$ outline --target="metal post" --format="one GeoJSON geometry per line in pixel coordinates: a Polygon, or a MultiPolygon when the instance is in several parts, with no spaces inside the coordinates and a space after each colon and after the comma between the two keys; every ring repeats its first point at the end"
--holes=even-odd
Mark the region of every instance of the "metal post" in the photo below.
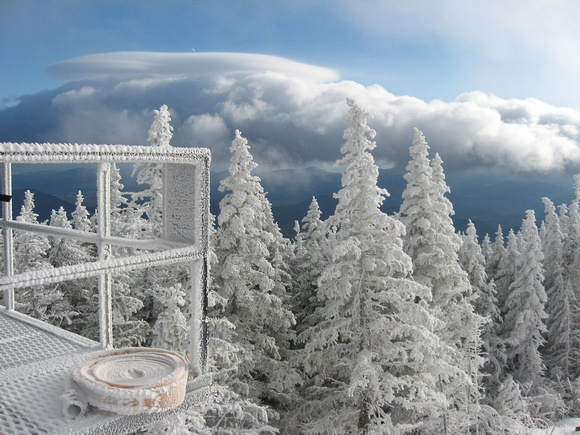
{"type": "MultiPolygon", "coordinates": [[[[98,256],[100,261],[108,260],[111,255],[111,246],[101,239],[110,236],[110,216],[111,198],[110,193],[111,171],[111,164],[101,162],[98,166],[97,184],[98,202],[98,235],[101,240],[98,245],[98,256]]],[[[102,348],[113,348],[112,313],[112,282],[110,273],[104,273],[99,276],[98,282],[99,298],[99,311],[100,343],[102,348]]]]}
{"type": "Polygon", "coordinates": [[[207,254],[203,260],[203,286],[200,290],[201,304],[201,324],[202,328],[201,335],[201,352],[200,356],[201,360],[201,367],[202,373],[205,373],[207,369],[208,359],[209,333],[208,306],[208,294],[209,290],[208,286],[209,274],[209,260],[207,254]]]}
{"type": "Polygon", "coordinates": [[[202,349],[201,322],[201,310],[202,272],[202,260],[195,260],[190,265],[189,271],[190,275],[190,285],[191,287],[189,291],[190,315],[189,342],[189,361],[192,369],[196,368],[204,372],[205,366],[201,353],[202,349]]]}
{"type": "MultiPolygon", "coordinates": [[[[13,229],[4,227],[3,230],[4,254],[4,271],[6,276],[12,276],[14,273],[13,246],[13,229]]],[[[12,196],[12,186],[11,163],[5,161],[2,165],[2,194],[12,196]]],[[[9,288],[4,291],[4,302],[7,309],[14,310],[14,288],[9,288]]],[[[2,201],[3,218],[8,221],[13,219],[13,212],[12,201],[2,201]]]]}

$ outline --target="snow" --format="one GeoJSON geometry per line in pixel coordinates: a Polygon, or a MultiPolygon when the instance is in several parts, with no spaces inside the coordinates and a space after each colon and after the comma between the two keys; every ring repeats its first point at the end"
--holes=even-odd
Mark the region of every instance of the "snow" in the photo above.
{"type": "Polygon", "coordinates": [[[530,435],[570,435],[580,433],[580,431],[575,431],[575,427],[580,427],[580,416],[575,418],[569,418],[559,421],[555,425],[550,427],[546,429],[537,429],[533,431],[530,435]]]}
{"type": "MultiPolygon", "coordinates": [[[[535,423],[574,414],[573,402],[541,372],[544,363],[553,379],[554,358],[540,354],[547,284],[542,271],[566,261],[572,282],[578,282],[580,218],[577,199],[559,218],[550,204],[552,221],[561,220],[567,261],[560,252],[552,261],[541,262],[550,238],[540,239],[532,210],[518,235],[511,231],[505,249],[501,230],[493,246],[488,237],[484,259],[472,222],[463,240],[456,234],[451,217],[453,211],[440,157],[428,158],[429,148],[421,132],[416,129],[400,214],[391,217],[379,209],[389,192],[378,186],[378,169],[371,154],[375,133],[365,122],[372,116],[349,98],[350,111],[340,165],[345,165],[335,213],[323,222],[315,198],[293,245],[283,238],[272,217],[271,206],[257,176],[250,174],[255,167],[247,141],[236,130],[229,176],[219,186],[226,194],[221,202],[213,247],[217,261],[213,269],[212,335],[213,354],[207,363],[206,311],[210,252],[209,157],[207,150],[172,149],[169,110],[162,106],[150,131],[149,147],[55,144],[0,144],[0,160],[10,163],[98,162],[99,211],[97,233],[78,192],[75,225],[71,224],[63,209],[53,211],[50,226],[37,224],[31,193],[17,221],[0,221],[8,230],[17,229],[17,275],[0,277],[0,289],[26,291],[22,288],[102,275],[100,323],[110,328],[101,337],[102,348],[112,345],[112,325],[131,328],[115,330],[115,345],[149,344],[184,352],[189,338],[190,375],[199,383],[207,367],[225,380],[220,386],[225,401],[206,405],[207,418],[232,427],[268,423],[268,410],[260,401],[280,403],[304,400],[304,407],[282,411],[280,429],[300,421],[307,430],[344,432],[363,424],[382,433],[419,427],[429,433],[499,430],[530,434],[574,434],[580,418],[570,418],[540,429],[525,429],[535,423]],[[136,162],[139,182],[152,187],[125,200],[115,161],[136,162]],[[493,317],[488,332],[497,342],[485,341],[496,370],[485,371],[488,382],[481,387],[480,329],[484,315],[493,317]],[[74,250],[80,242],[97,244],[99,251],[86,257],[74,250]],[[152,301],[149,316],[133,314],[143,307],[142,295],[152,301]],[[126,281],[112,289],[109,274],[126,274],[126,281]],[[145,340],[150,328],[143,318],[156,319],[152,343],[145,340]],[[186,263],[189,267],[167,269],[158,274],[152,267],[186,263]],[[190,278],[190,288],[175,284],[186,272],[190,278]],[[138,269],[149,269],[140,279],[126,273],[138,269]],[[234,408],[238,421],[221,423],[234,408]],[[296,317],[299,348],[292,350],[296,317]],[[492,282],[499,286],[499,303],[493,296],[492,282]],[[26,245],[22,235],[36,232],[26,245]],[[292,366],[293,359],[302,361],[303,367],[292,366]],[[294,312],[286,307],[290,296],[294,312]],[[75,239],[68,245],[62,237],[75,239]],[[254,423],[242,422],[249,415],[254,423]],[[128,250],[145,247],[146,252],[128,250]]],[[[72,425],[94,417],[96,413],[145,414],[178,407],[185,397],[188,370],[184,358],[160,356],[161,350],[141,348],[129,355],[127,350],[105,351],[77,366],[62,398],[64,415],[72,425]]],[[[569,367],[578,359],[568,346],[569,367]]],[[[52,296],[65,293],[66,287],[52,288],[52,296]]],[[[576,372],[565,370],[568,381],[578,378],[576,372]]],[[[577,394],[578,387],[569,381],[570,394],[577,394]]],[[[5,237],[6,252],[13,250],[5,237]]],[[[555,231],[546,223],[543,232],[555,231]]]]}
{"type": "Polygon", "coordinates": [[[125,348],[123,349],[103,352],[83,363],[73,372],[73,387],[81,396],[85,395],[88,403],[100,409],[126,415],[157,412],[176,407],[182,403],[185,397],[188,369],[187,363],[181,356],[176,353],[160,349],[148,348],[125,348]]]}

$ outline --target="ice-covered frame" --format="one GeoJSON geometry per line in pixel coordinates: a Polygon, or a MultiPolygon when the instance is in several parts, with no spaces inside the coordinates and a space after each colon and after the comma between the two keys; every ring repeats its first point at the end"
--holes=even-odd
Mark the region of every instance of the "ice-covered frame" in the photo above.
{"type": "Polygon", "coordinates": [[[12,202],[3,202],[3,218],[0,223],[3,228],[5,269],[5,276],[0,277],[0,288],[4,293],[6,308],[14,311],[14,290],[30,286],[47,284],[88,277],[98,276],[100,340],[102,348],[112,348],[112,308],[111,277],[116,272],[181,263],[189,263],[191,288],[188,293],[191,312],[189,359],[193,366],[205,371],[207,355],[207,329],[206,318],[209,260],[209,176],[210,154],[209,149],[114,145],[98,145],[15,143],[0,143],[0,161],[2,165],[2,194],[12,195],[11,164],[16,163],[62,164],[97,163],[98,226],[95,233],[13,221],[12,202]],[[164,187],[163,206],[163,235],[159,240],[139,240],[110,236],[110,197],[111,163],[135,162],[163,164],[164,187]],[[13,230],[33,231],[51,236],[63,237],[96,244],[98,248],[98,260],[94,262],[15,274],[13,268],[13,230]],[[157,251],[121,258],[110,258],[111,245],[134,247],[157,251]]]}

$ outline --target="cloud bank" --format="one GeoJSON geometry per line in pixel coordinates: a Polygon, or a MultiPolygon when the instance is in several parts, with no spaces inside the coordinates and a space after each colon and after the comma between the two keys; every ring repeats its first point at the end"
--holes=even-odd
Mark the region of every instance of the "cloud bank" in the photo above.
{"type": "Polygon", "coordinates": [[[84,57],[54,65],[53,72],[74,80],[57,89],[21,98],[18,104],[0,110],[0,141],[38,141],[145,144],[154,110],[167,103],[172,115],[173,146],[205,146],[212,150],[214,163],[228,163],[229,148],[235,129],[240,129],[250,143],[255,161],[262,167],[294,167],[332,164],[339,159],[347,109],[346,98],[351,97],[375,115],[368,124],[377,131],[377,148],[373,151],[376,161],[383,166],[395,166],[403,170],[407,163],[414,126],[423,131],[433,153],[439,152],[445,163],[446,171],[482,167],[525,173],[580,172],[580,111],[550,105],[535,99],[509,100],[475,91],[463,94],[449,102],[437,100],[429,102],[407,96],[398,96],[379,85],[367,86],[348,80],[340,81],[334,71],[270,56],[223,53],[133,53],[112,53],[84,57]]]}

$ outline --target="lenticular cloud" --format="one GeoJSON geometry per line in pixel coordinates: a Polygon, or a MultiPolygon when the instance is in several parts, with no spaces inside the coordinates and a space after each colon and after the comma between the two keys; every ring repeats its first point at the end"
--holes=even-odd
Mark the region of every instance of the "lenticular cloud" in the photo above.
{"type": "Polygon", "coordinates": [[[247,74],[268,71],[286,73],[293,76],[317,82],[336,81],[339,75],[334,71],[326,68],[306,64],[275,56],[256,54],[234,53],[174,53],[152,52],[115,52],[85,56],[57,63],[50,68],[51,73],[62,78],[69,80],[100,78],[107,76],[153,76],[188,77],[195,78],[227,74],[247,74]]]}
{"type": "Polygon", "coordinates": [[[347,97],[354,98],[375,116],[368,124],[377,131],[375,159],[379,164],[404,168],[409,159],[408,149],[411,143],[414,126],[424,132],[433,153],[438,152],[445,162],[446,173],[456,168],[483,167],[503,168],[511,172],[540,173],[559,171],[580,172],[580,111],[552,106],[535,99],[509,100],[475,91],[463,94],[452,101],[433,100],[429,102],[409,96],[396,96],[380,85],[366,86],[340,78],[335,71],[272,56],[229,53],[112,53],[82,57],[53,66],[53,72],[70,79],[84,79],[69,83],[57,89],[21,98],[20,104],[0,110],[0,138],[5,141],[39,141],[144,144],[154,109],[166,104],[171,112],[174,134],[172,146],[202,146],[211,148],[214,162],[227,162],[229,145],[236,129],[242,130],[250,143],[255,160],[263,167],[281,165],[302,166],[334,163],[340,156],[347,97]]]}

